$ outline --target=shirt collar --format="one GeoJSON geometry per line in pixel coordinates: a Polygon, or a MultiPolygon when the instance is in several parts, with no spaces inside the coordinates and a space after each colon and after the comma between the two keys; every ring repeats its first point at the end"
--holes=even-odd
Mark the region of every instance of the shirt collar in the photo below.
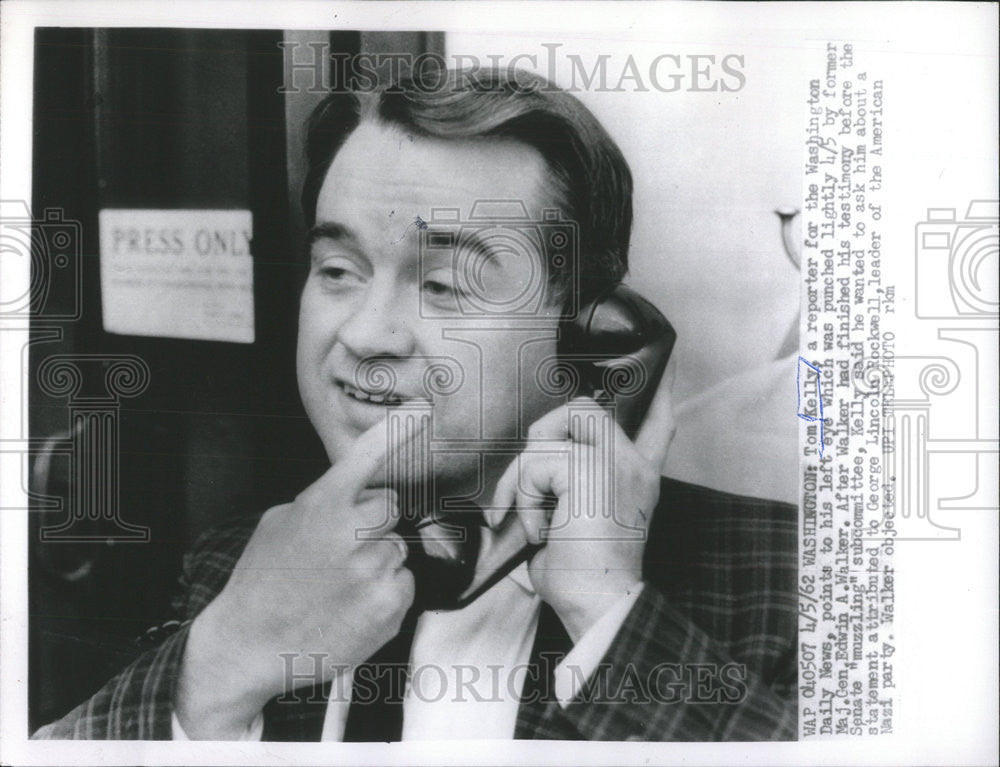
{"type": "MultiPolygon", "coordinates": [[[[535,596],[536,592],[532,584],[528,570],[528,562],[522,562],[506,576],[505,580],[509,579],[515,583],[530,596],[535,596]]],[[[489,553],[496,540],[494,531],[485,526],[482,530],[482,538],[480,550],[480,558],[489,557],[489,553]]],[[[499,567],[500,563],[499,561],[496,566],[499,567]]]]}
{"type": "Polygon", "coordinates": [[[508,574],[507,578],[513,581],[531,596],[535,596],[536,592],[532,584],[528,570],[528,564],[524,562],[508,574]]]}

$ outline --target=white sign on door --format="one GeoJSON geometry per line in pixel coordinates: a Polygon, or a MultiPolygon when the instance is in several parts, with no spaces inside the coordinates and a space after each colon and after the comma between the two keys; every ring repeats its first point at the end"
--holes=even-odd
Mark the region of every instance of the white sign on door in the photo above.
{"type": "Polygon", "coordinates": [[[108,209],[100,210],[100,263],[104,329],[109,333],[250,343],[254,341],[253,266],[250,245],[252,237],[252,214],[245,210],[180,210],[108,209]]]}

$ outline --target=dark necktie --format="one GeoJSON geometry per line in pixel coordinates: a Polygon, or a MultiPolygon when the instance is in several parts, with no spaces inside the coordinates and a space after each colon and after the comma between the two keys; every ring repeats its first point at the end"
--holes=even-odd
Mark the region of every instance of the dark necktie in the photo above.
{"type": "Polygon", "coordinates": [[[417,610],[411,610],[404,619],[399,633],[370,659],[356,669],[351,703],[348,713],[344,736],[344,742],[358,742],[397,741],[401,740],[403,717],[403,700],[405,695],[410,653],[418,614],[417,610]]]}
{"type": "MultiPolygon", "coordinates": [[[[412,610],[404,620],[400,632],[365,663],[355,669],[352,696],[343,741],[352,742],[399,741],[402,733],[402,708],[410,649],[412,645],[417,614],[412,610]]],[[[332,682],[310,688],[303,688],[269,702],[265,708],[265,725],[262,739],[266,741],[313,742],[321,740],[332,682]]]]}

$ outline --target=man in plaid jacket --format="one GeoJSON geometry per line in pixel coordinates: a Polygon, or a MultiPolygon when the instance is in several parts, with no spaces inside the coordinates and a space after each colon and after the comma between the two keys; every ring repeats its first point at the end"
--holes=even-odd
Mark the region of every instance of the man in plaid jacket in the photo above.
{"type": "Polygon", "coordinates": [[[453,737],[630,740],[789,740],[796,735],[797,512],[785,504],[723,494],[658,476],[673,431],[667,374],[633,440],[613,420],[580,416],[603,410],[587,398],[560,403],[538,373],[555,356],[561,318],[570,302],[585,305],[620,281],[626,272],[631,219],[631,175],[621,153],[597,121],[575,98],[525,71],[452,72],[432,90],[413,80],[376,92],[333,94],[310,119],[304,206],[310,225],[310,270],[302,293],[297,357],[300,392],[332,467],[292,502],[211,530],[186,555],[176,630],[64,718],[39,730],[34,737],[124,739],[384,740],[453,737]],[[432,519],[441,500],[458,498],[482,508],[471,554],[422,532],[424,546],[404,544],[400,519],[432,519]],[[460,609],[428,609],[427,595],[465,585],[512,543],[534,554],[460,609]],[[477,200],[516,200],[530,218],[487,222],[471,216],[439,225],[440,209],[469,211],[477,200]],[[386,467],[406,464],[425,429],[451,448],[394,475],[386,467]],[[427,386],[428,375],[442,359],[455,363],[460,387],[427,386]],[[377,384],[359,372],[374,359],[385,379],[377,384]],[[396,417],[425,408],[432,424],[396,417]],[[534,288],[540,300],[522,311],[534,288]]]}

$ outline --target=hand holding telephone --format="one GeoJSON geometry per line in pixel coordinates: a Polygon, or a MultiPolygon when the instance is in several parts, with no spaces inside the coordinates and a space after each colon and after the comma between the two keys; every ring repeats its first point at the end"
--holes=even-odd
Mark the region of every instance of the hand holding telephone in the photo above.
{"type": "MultiPolygon", "coordinates": [[[[600,404],[614,404],[614,418],[630,439],[634,440],[657,390],[676,340],[676,334],[670,323],[654,305],[626,286],[619,284],[594,300],[561,326],[557,350],[561,359],[574,368],[580,383],[576,396],[591,396],[600,404]],[[614,395],[607,384],[620,376],[629,377],[640,375],[642,386],[626,388],[614,395]]],[[[510,523],[515,515],[508,515],[506,522],[491,538],[488,550],[480,553],[482,516],[466,514],[450,516],[446,523],[464,527],[466,540],[453,573],[462,587],[457,596],[445,596],[439,592],[430,597],[420,587],[431,571],[444,569],[447,579],[448,563],[441,561],[455,554],[429,550],[425,544],[423,553],[408,560],[417,580],[418,600],[424,607],[438,609],[459,609],[469,604],[522,563],[529,560],[545,544],[529,544],[518,527],[510,523]],[[471,579],[458,573],[471,571],[465,556],[472,558],[475,566],[471,579]]],[[[418,530],[442,519],[439,515],[417,525],[418,530]]]]}

